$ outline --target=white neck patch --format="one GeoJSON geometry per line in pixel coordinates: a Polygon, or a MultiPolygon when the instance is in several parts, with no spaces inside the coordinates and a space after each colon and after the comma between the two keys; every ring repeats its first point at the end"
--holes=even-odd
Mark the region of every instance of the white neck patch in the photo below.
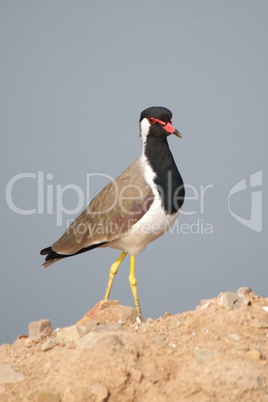
{"type": "Polygon", "coordinates": [[[147,118],[143,118],[143,119],[140,124],[141,132],[140,132],[142,139],[143,143],[143,147],[145,145],[149,131],[151,126],[147,118]]]}

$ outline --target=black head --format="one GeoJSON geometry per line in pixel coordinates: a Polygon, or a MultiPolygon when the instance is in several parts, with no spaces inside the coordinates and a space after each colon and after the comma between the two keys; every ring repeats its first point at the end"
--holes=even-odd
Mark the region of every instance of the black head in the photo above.
{"type": "Polygon", "coordinates": [[[172,119],[172,114],[170,110],[164,107],[160,107],[156,106],[154,107],[150,107],[146,109],[143,111],[142,112],[140,116],[140,123],[143,119],[144,118],[150,118],[150,117],[158,119],[166,123],[170,122],[172,119]]]}
{"type": "Polygon", "coordinates": [[[172,114],[170,110],[164,107],[151,107],[146,109],[141,113],[140,120],[140,129],[141,129],[140,133],[144,143],[148,136],[157,137],[163,139],[168,135],[173,134],[178,137],[182,137],[178,130],[172,125],[172,114]]]}

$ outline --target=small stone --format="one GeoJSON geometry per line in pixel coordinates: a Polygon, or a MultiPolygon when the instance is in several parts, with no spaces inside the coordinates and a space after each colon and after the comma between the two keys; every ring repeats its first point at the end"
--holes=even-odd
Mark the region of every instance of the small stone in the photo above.
{"type": "Polygon", "coordinates": [[[122,322],[121,326],[129,324],[134,324],[141,321],[137,321],[137,311],[130,307],[120,305],[117,300],[103,300],[96,305],[80,320],[76,323],[76,328],[80,337],[81,337],[96,329],[97,327],[111,325],[116,325],[118,328],[118,321],[122,322]]]}
{"type": "Polygon", "coordinates": [[[171,316],[169,316],[165,319],[165,323],[168,329],[171,330],[177,330],[182,324],[178,317],[175,315],[171,316]]]}
{"type": "Polygon", "coordinates": [[[166,318],[171,316],[171,313],[169,312],[165,312],[164,317],[162,318],[166,319],[166,318]]]}
{"type": "Polygon", "coordinates": [[[29,337],[33,339],[36,338],[48,336],[52,333],[52,328],[49,319],[42,319],[42,320],[30,322],[28,326],[29,330],[29,337]]]}
{"type": "Polygon", "coordinates": [[[201,300],[200,302],[200,306],[198,306],[196,307],[202,309],[200,310],[208,308],[211,304],[211,302],[206,300],[201,300]]]}
{"type": "Polygon", "coordinates": [[[252,292],[252,289],[247,287],[241,287],[237,290],[237,294],[240,295],[240,294],[243,295],[247,295],[252,292]]]}
{"type": "Polygon", "coordinates": [[[140,317],[138,315],[136,318],[136,323],[139,325],[141,325],[142,322],[140,317]]]}
{"type": "Polygon", "coordinates": [[[20,335],[19,334],[18,339],[23,339],[28,338],[28,335],[24,334],[20,335]]]}
{"type": "Polygon", "coordinates": [[[33,339],[29,338],[26,338],[25,341],[25,346],[28,348],[32,347],[35,343],[33,339]]]}
{"type": "Polygon", "coordinates": [[[94,402],[105,402],[108,400],[109,396],[109,392],[108,390],[103,384],[99,383],[96,383],[91,386],[89,391],[90,395],[90,397],[92,397],[95,399],[88,399],[90,400],[94,400],[94,402]]]}
{"type": "Polygon", "coordinates": [[[49,338],[45,340],[41,345],[41,350],[44,352],[49,350],[53,348],[59,344],[59,342],[55,339],[51,339],[49,338]]]}
{"type": "Polygon", "coordinates": [[[249,346],[245,344],[238,344],[240,345],[236,347],[236,350],[240,352],[244,352],[249,350],[249,346]]]}
{"type": "Polygon", "coordinates": [[[18,382],[24,380],[25,378],[24,374],[16,371],[14,369],[11,365],[7,364],[5,364],[0,366],[0,384],[4,384],[18,382]]]}
{"type": "Polygon", "coordinates": [[[159,378],[154,377],[149,380],[154,384],[158,383],[159,382],[159,378]]]}
{"type": "Polygon", "coordinates": [[[154,337],[153,340],[154,342],[160,345],[164,345],[168,343],[167,342],[166,339],[158,335],[154,337]]]}
{"type": "Polygon", "coordinates": [[[252,326],[256,328],[268,328],[268,319],[256,317],[253,321],[252,326]]]}
{"type": "Polygon", "coordinates": [[[231,333],[230,335],[229,333],[229,338],[232,338],[230,339],[237,341],[238,343],[241,339],[241,336],[235,333],[231,333]]]}
{"type": "Polygon", "coordinates": [[[11,345],[9,344],[3,344],[1,345],[0,346],[0,361],[2,361],[6,359],[9,355],[11,349],[11,345]]]}
{"type": "Polygon", "coordinates": [[[251,304],[251,302],[248,297],[247,297],[243,295],[239,294],[238,297],[239,295],[239,303],[236,303],[235,306],[240,304],[240,305],[242,304],[246,306],[250,306],[251,304]]]}
{"type": "Polygon", "coordinates": [[[255,360],[259,360],[262,359],[262,355],[261,351],[256,348],[252,349],[250,349],[247,353],[247,355],[251,358],[255,360]]]}
{"type": "Polygon", "coordinates": [[[195,353],[195,357],[199,363],[202,363],[210,359],[215,357],[215,352],[211,350],[208,350],[204,349],[202,350],[197,350],[195,353]]]}
{"type": "Polygon", "coordinates": [[[71,342],[75,341],[79,339],[79,335],[78,333],[75,325],[67,327],[60,329],[59,329],[56,331],[54,331],[56,338],[59,342],[60,343],[71,342]]]}
{"type": "Polygon", "coordinates": [[[226,292],[225,294],[224,292],[220,298],[219,304],[220,304],[225,308],[228,310],[233,310],[234,306],[238,299],[238,295],[236,293],[232,292],[226,292]]]}
{"type": "Polygon", "coordinates": [[[51,389],[47,388],[37,392],[35,395],[35,402],[60,402],[61,400],[61,399],[58,393],[51,389]]]}
{"type": "Polygon", "coordinates": [[[132,368],[130,371],[131,376],[135,381],[140,382],[142,378],[143,375],[142,372],[137,369],[132,368]]]}

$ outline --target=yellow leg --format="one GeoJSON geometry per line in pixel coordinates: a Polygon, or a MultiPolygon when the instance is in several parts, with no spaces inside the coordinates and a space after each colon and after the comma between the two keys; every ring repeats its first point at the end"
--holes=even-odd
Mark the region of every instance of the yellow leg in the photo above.
{"type": "Polygon", "coordinates": [[[133,295],[136,309],[140,316],[142,317],[140,305],[137,290],[137,280],[135,276],[135,256],[130,256],[130,270],[129,281],[133,295]]]}
{"type": "Polygon", "coordinates": [[[106,290],[106,292],[104,298],[106,300],[108,300],[110,295],[111,290],[114,278],[118,270],[118,268],[121,263],[127,254],[127,252],[123,252],[119,257],[111,266],[109,276],[108,284],[106,290]]]}

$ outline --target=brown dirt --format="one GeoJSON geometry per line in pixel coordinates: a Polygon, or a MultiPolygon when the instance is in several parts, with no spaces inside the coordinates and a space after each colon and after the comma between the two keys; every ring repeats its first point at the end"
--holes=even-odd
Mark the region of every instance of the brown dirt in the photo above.
{"type": "Polygon", "coordinates": [[[98,402],[155,401],[160,402],[173,401],[214,402],[225,401],[268,401],[268,299],[261,298],[247,288],[241,288],[235,293],[229,292],[220,294],[217,298],[203,301],[192,311],[174,315],[167,314],[156,320],[149,319],[145,322],[140,322],[133,308],[122,306],[116,301],[100,302],[81,320],[74,326],[56,330],[49,335],[20,337],[11,345],[3,344],[0,348],[0,402],[20,401],[29,402],[73,402],[94,401],[98,402]]]}

